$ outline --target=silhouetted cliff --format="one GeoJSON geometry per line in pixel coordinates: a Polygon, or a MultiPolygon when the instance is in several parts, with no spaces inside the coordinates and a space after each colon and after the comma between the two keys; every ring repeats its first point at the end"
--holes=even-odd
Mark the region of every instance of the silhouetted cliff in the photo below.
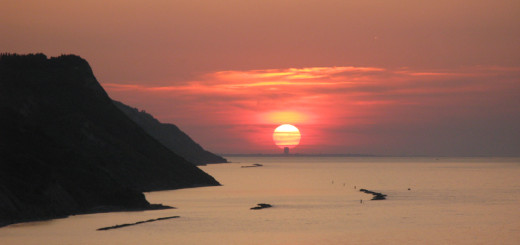
{"type": "Polygon", "coordinates": [[[186,134],[173,124],[161,123],[151,115],[143,111],[131,107],[120,102],[114,101],[115,105],[120,109],[136,123],[144,129],[149,134],[175,153],[183,157],[190,162],[200,165],[211,163],[224,163],[228,161],[220,156],[214,154],[203,149],[200,145],[195,142],[186,134]]]}
{"type": "Polygon", "coordinates": [[[2,54],[0,60],[0,225],[27,219],[52,218],[102,209],[145,209],[151,207],[141,192],[146,191],[213,185],[219,185],[216,180],[165,147],[150,136],[116,107],[96,80],[88,63],[78,56],[66,55],[49,59],[43,54],[21,56],[2,54]]]}

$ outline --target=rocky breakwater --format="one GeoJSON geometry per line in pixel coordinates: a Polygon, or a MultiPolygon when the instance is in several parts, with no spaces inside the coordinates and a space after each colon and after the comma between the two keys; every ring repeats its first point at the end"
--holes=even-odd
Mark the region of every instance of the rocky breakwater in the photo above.
{"type": "Polygon", "coordinates": [[[372,194],[373,196],[374,197],[370,200],[385,200],[387,196],[387,195],[377,192],[372,191],[365,189],[361,189],[358,191],[363,192],[367,194],[372,194]]]}

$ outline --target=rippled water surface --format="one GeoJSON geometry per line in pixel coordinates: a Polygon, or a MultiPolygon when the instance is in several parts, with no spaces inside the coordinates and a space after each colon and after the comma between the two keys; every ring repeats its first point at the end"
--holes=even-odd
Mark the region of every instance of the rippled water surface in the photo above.
{"type": "Polygon", "coordinates": [[[520,244],[520,158],[364,158],[332,157],[229,157],[233,163],[200,167],[216,178],[223,186],[197,188],[147,193],[147,199],[152,203],[162,203],[178,209],[138,212],[123,212],[72,216],[68,218],[49,221],[18,224],[0,228],[0,244],[244,244],[495,244],[520,244]],[[171,219],[106,231],[96,231],[97,228],[175,215],[181,218],[171,219]],[[371,195],[359,192],[360,187],[389,195],[387,200],[371,201],[371,195]],[[258,203],[272,203],[272,208],[257,210],[249,210],[258,203]],[[263,167],[241,168],[258,162],[263,167]]]}

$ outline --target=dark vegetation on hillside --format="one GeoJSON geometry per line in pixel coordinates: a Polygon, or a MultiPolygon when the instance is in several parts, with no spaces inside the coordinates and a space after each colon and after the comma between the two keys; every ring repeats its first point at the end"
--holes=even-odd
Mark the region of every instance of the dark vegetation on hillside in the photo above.
{"type": "Polygon", "coordinates": [[[51,218],[103,210],[147,209],[152,207],[141,192],[148,191],[212,185],[219,185],[216,180],[165,147],[149,135],[115,106],[97,81],[88,63],[78,56],[66,55],[49,59],[43,54],[20,55],[2,53],[0,60],[0,226],[18,221],[51,218]]]}

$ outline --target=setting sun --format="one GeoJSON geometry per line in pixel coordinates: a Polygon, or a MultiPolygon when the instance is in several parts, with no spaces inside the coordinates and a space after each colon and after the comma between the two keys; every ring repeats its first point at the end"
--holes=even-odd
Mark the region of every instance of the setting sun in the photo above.
{"type": "Polygon", "coordinates": [[[299,144],[301,137],[300,131],[295,126],[288,124],[284,124],[279,126],[274,130],[273,135],[273,139],[276,145],[282,149],[286,147],[293,148],[299,144]]]}

